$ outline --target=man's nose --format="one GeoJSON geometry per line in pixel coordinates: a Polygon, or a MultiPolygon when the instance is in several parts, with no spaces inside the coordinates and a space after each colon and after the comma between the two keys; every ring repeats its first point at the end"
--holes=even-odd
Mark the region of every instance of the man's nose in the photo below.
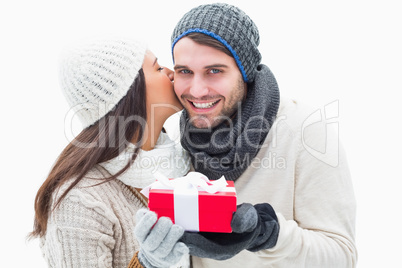
{"type": "Polygon", "coordinates": [[[199,99],[207,95],[208,95],[209,91],[207,84],[203,78],[203,77],[196,75],[194,75],[191,85],[189,93],[195,98],[199,99]]]}

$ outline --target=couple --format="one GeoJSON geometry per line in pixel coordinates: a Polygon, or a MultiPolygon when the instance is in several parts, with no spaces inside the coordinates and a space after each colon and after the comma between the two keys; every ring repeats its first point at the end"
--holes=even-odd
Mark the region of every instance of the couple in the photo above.
{"type": "Polygon", "coordinates": [[[261,56],[258,49],[259,35],[257,27],[245,13],[236,7],[225,4],[210,4],[196,7],[184,15],[175,27],[172,35],[173,71],[159,65],[156,56],[139,42],[128,40],[106,40],[69,49],[62,58],[60,75],[62,88],[70,105],[76,109],[85,129],[61,153],[48,177],[39,190],[35,202],[35,223],[32,237],[39,237],[44,257],[50,267],[305,267],[355,267],[357,255],[354,241],[355,201],[347,164],[342,149],[333,157],[339,157],[338,166],[331,166],[310,154],[303,145],[303,141],[317,145],[328,142],[319,131],[302,131],[302,123],[312,112],[296,102],[280,98],[275,78],[267,66],[260,64],[261,56]],[[231,223],[233,232],[229,234],[184,232],[183,228],[162,217],[158,220],[156,214],[147,210],[147,199],[138,191],[154,181],[153,173],[157,170],[172,178],[186,175],[190,168],[214,179],[223,176],[235,182],[238,199],[238,208],[231,223]],[[166,118],[184,108],[180,120],[181,146],[170,140],[163,128],[166,118]],[[171,165],[161,165],[159,159],[171,159],[171,165]],[[273,164],[272,158],[283,159],[281,166],[273,164]]]}

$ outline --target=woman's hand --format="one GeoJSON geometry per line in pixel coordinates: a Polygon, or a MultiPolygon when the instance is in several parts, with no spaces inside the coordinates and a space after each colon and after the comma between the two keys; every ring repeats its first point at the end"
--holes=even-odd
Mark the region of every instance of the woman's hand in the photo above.
{"type": "Polygon", "coordinates": [[[141,209],[136,213],[137,223],[134,232],[137,239],[141,246],[138,256],[138,258],[142,265],[147,268],[162,267],[168,267],[177,264],[183,256],[189,253],[188,247],[183,242],[178,242],[185,230],[182,227],[172,223],[170,219],[166,217],[162,217],[158,220],[155,213],[146,209],[141,209]]]}

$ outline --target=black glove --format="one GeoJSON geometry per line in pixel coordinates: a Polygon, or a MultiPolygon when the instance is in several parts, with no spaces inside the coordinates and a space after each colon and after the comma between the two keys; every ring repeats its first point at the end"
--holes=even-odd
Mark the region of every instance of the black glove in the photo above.
{"type": "Polygon", "coordinates": [[[247,202],[237,206],[237,211],[235,212],[231,223],[233,233],[185,232],[181,239],[187,246],[190,250],[190,255],[218,260],[222,260],[229,259],[245,249],[253,252],[274,247],[276,244],[279,233],[279,224],[275,213],[272,207],[266,203],[258,204],[253,206],[247,202]]]}

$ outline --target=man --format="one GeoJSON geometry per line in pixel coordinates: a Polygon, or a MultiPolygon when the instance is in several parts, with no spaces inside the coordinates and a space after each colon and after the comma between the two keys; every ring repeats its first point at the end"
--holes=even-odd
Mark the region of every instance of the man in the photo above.
{"type": "Polygon", "coordinates": [[[337,137],[322,124],[317,128],[306,128],[305,123],[313,111],[296,102],[280,98],[276,80],[267,66],[260,64],[261,56],[257,47],[259,43],[259,32],[253,21],[242,11],[236,7],[225,4],[212,4],[196,7],[185,14],[175,27],[172,36],[172,47],[175,75],[175,91],[185,108],[180,120],[182,134],[181,143],[190,154],[194,170],[206,174],[211,180],[223,176],[234,181],[240,206],[232,222],[233,234],[199,233],[186,232],[181,240],[189,247],[194,267],[355,267],[357,256],[354,240],[355,210],[355,200],[349,172],[344,154],[341,149],[326,152],[325,159],[312,152],[311,148],[319,148],[326,144],[337,144],[337,137]]]}

